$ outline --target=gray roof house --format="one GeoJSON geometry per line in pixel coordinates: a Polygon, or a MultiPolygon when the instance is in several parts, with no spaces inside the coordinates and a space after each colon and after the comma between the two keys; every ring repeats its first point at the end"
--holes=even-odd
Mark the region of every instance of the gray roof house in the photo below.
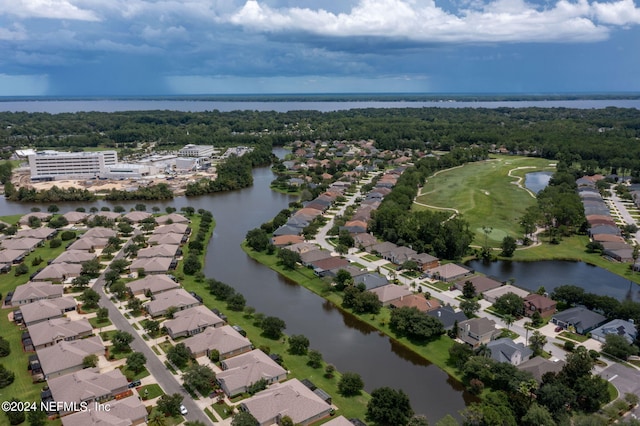
{"type": "Polygon", "coordinates": [[[53,263],[46,266],[31,279],[34,281],[44,281],[63,282],[70,278],[78,277],[82,270],[82,265],[75,263],[53,263]]]}
{"type": "Polygon", "coordinates": [[[27,253],[25,250],[5,249],[0,251],[0,264],[15,264],[19,263],[23,260],[27,253]]]}
{"type": "Polygon", "coordinates": [[[174,313],[174,319],[165,321],[162,325],[166,328],[169,335],[174,339],[184,336],[190,336],[200,333],[208,327],[220,327],[224,325],[224,321],[205,306],[199,305],[174,313]]]}
{"type": "Polygon", "coordinates": [[[298,379],[292,379],[286,382],[277,383],[247,399],[240,403],[240,408],[251,413],[257,419],[260,426],[267,426],[278,422],[282,417],[287,416],[297,424],[308,425],[328,416],[332,410],[331,406],[303,384],[298,379]]]}
{"type": "Polygon", "coordinates": [[[30,217],[34,217],[42,221],[47,221],[51,219],[52,215],[51,213],[43,212],[31,212],[29,213],[24,215],[19,219],[18,223],[21,225],[28,225],[29,223],[29,219],[30,217]]]}
{"type": "Polygon", "coordinates": [[[165,224],[168,222],[175,223],[179,223],[186,224],[190,223],[190,219],[180,214],[174,213],[170,213],[172,214],[162,215],[155,218],[157,223],[160,224],[165,224]]]}
{"type": "Polygon", "coordinates": [[[159,244],[150,247],[139,250],[137,254],[137,258],[167,257],[172,258],[176,256],[180,255],[180,245],[159,244]]]}
{"type": "Polygon", "coordinates": [[[82,411],[62,417],[62,422],[63,426],[84,426],[88,425],[111,426],[133,426],[146,423],[147,419],[147,412],[143,403],[137,396],[130,396],[118,400],[109,402],[109,411],[103,410],[95,410],[90,404],[87,411],[82,411]]]}
{"type": "Polygon", "coordinates": [[[178,309],[178,311],[190,308],[199,305],[199,301],[185,290],[181,288],[177,289],[171,290],[156,294],[153,296],[153,300],[144,305],[148,313],[153,317],[163,315],[165,314],[167,309],[172,306],[178,309]]]}
{"type": "Polygon", "coordinates": [[[76,300],[72,297],[59,297],[54,299],[41,299],[31,303],[23,305],[19,308],[23,318],[23,323],[27,326],[51,319],[60,318],[67,312],[72,311],[76,309],[76,300]]]}
{"type": "Polygon", "coordinates": [[[300,254],[301,262],[304,266],[310,266],[314,262],[324,259],[332,258],[330,251],[323,249],[318,249],[316,250],[309,251],[300,254]]]}
{"type": "Polygon", "coordinates": [[[629,321],[619,319],[615,319],[591,331],[591,337],[601,342],[605,342],[607,334],[616,334],[625,337],[629,343],[633,343],[637,336],[637,331],[636,324],[629,321]]]}
{"type": "Polygon", "coordinates": [[[141,211],[132,211],[123,215],[123,218],[136,223],[141,222],[153,216],[150,213],[141,211]]]}
{"type": "Polygon", "coordinates": [[[463,342],[468,344],[475,348],[483,344],[487,344],[501,332],[495,328],[495,321],[482,317],[479,318],[474,318],[464,321],[458,323],[458,336],[463,342]]]}
{"type": "Polygon", "coordinates": [[[552,317],[552,323],[567,329],[572,327],[579,334],[585,334],[598,327],[606,322],[606,317],[590,310],[583,306],[579,306],[556,313],[552,317]]]}
{"type": "Polygon", "coordinates": [[[91,251],[104,248],[108,243],[108,238],[98,237],[84,236],[72,243],[66,248],[69,250],[78,250],[91,251]]]}
{"type": "Polygon", "coordinates": [[[462,266],[452,263],[448,263],[428,270],[428,272],[432,278],[442,280],[440,281],[448,282],[456,280],[458,278],[469,275],[473,272],[472,271],[462,266]]]}
{"type": "MultiPolygon", "coordinates": [[[[47,382],[54,401],[71,403],[90,402],[104,402],[122,395],[126,394],[129,389],[127,379],[118,368],[108,372],[102,372],[97,368],[91,368],[82,370],[51,379],[47,382]]],[[[61,410],[59,414],[64,415],[69,412],[61,410]]]]}
{"type": "Polygon", "coordinates": [[[246,392],[248,387],[261,379],[265,379],[269,385],[286,379],[287,371],[278,364],[262,351],[257,348],[251,351],[228,359],[221,362],[222,372],[216,374],[216,378],[225,393],[229,396],[237,395],[246,392]]]}
{"type": "Polygon", "coordinates": [[[491,352],[491,358],[499,362],[507,362],[516,366],[528,359],[533,355],[533,351],[522,343],[515,343],[512,339],[506,338],[501,338],[486,343],[491,352]]]}
{"type": "Polygon", "coordinates": [[[64,317],[41,322],[28,326],[29,333],[34,349],[37,350],[44,347],[51,346],[61,341],[69,341],[90,336],[93,332],[93,328],[87,319],[81,319],[73,321],[64,317]]]}
{"type": "Polygon", "coordinates": [[[96,258],[96,254],[88,251],[82,250],[66,250],[54,259],[51,263],[75,263],[80,264],[84,262],[90,261],[96,258]]]}
{"type": "Polygon", "coordinates": [[[179,245],[185,242],[187,238],[184,234],[172,233],[167,233],[165,234],[159,234],[151,235],[148,240],[149,244],[153,245],[158,244],[162,244],[179,245]]]}
{"type": "Polygon", "coordinates": [[[133,295],[139,295],[147,293],[155,294],[170,290],[179,288],[181,286],[166,275],[148,275],[141,279],[129,282],[125,284],[133,295]]]}
{"type": "Polygon", "coordinates": [[[373,272],[369,272],[353,277],[355,284],[363,283],[368,291],[369,290],[379,287],[387,285],[389,283],[387,278],[380,274],[373,272]]]}
{"type": "Polygon", "coordinates": [[[427,314],[436,318],[443,324],[445,330],[452,330],[457,320],[459,323],[468,319],[465,314],[461,311],[455,311],[454,308],[449,305],[445,305],[431,311],[428,311],[427,314]]]}
{"type": "Polygon", "coordinates": [[[249,351],[253,349],[251,342],[232,327],[228,325],[216,328],[208,327],[203,332],[182,341],[194,357],[198,357],[204,355],[209,356],[211,351],[215,349],[219,352],[221,360],[235,356],[249,351]]]}
{"type": "Polygon", "coordinates": [[[71,224],[75,224],[81,222],[86,219],[89,215],[89,213],[84,212],[70,211],[65,213],[62,216],[71,224]]]}
{"type": "Polygon", "coordinates": [[[366,249],[371,253],[378,253],[381,257],[386,258],[387,255],[393,250],[397,248],[397,245],[394,244],[390,242],[383,242],[371,246],[366,249]]]}
{"type": "Polygon", "coordinates": [[[33,251],[39,246],[43,244],[44,240],[39,238],[26,237],[24,238],[8,238],[0,241],[0,246],[4,249],[12,250],[33,251]]]}
{"type": "Polygon", "coordinates": [[[14,237],[17,238],[34,238],[42,240],[54,238],[53,237],[59,232],[55,229],[47,227],[39,227],[41,228],[28,229],[24,229],[17,232],[14,237]]]}
{"type": "Polygon", "coordinates": [[[183,223],[173,223],[171,224],[159,226],[154,229],[153,234],[156,235],[171,233],[183,234],[183,235],[188,233],[190,229],[188,225],[183,223]]]}
{"type": "Polygon", "coordinates": [[[39,349],[37,355],[46,380],[56,377],[84,369],[83,360],[86,356],[93,355],[99,356],[105,354],[105,348],[99,336],[93,336],[88,338],[71,341],[63,341],[51,346],[39,349]]]}
{"type": "Polygon", "coordinates": [[[94,227],[88,229],[82,236],[82,238],[90,238],[88,237],[97,238],[106,238],[106,239],[117,236],[117,231],[113,229],[104,227],[94,227]]]}
{"type": "Polygon", "coordinates": [[[43,299],[50,299],[62,297],[65,288],[61,285],[55,285],[50,282],[43,282],[45,281],[37,282],[31,281],[24,284],[17,286],[11,300],[11,305],[14,306],[22,305],[34,302],[43,299]]]}

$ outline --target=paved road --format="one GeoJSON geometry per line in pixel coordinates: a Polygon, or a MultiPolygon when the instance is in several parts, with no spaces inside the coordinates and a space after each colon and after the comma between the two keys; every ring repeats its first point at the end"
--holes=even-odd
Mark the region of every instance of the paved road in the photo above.
{"type": "MultiPolygon", "coordinates": [[[[193,421],[198,420],[207,425],[213,424],[207,415],[196,404],[182,386],[176,379],[167,369],[157,356],[123,315],[123,314],[114,304],[105,293],[103,287],[105,283],[103,273],[91,287],[100,294],[101,298],[99,304],[109,310],[109,318],[118,330],[126,331],[132,335],[134,339],[130,346],[134,351],[143,353],[147,360],[146,364],[147,368],[167,395],[168,394],[178,393],[184,396],[183,404],[187,408],[188,412],[185,418],[193,421]]],[[[124,248],[130,243],[131,239],[113,259],[123,258],[124,248]]]]}
{"type": "MultiPolygon", "coordinates": [[[[626,393],[632,393],[640,396],[640,371],[634,368],[629,367],[616,363],[609,366],[598,374],[603,378],[613,384],[619,392],[619,397],[623,398],[626,393]]],[[[637,406],[629,413],[640,418],[640,406],[637,406]]]]}

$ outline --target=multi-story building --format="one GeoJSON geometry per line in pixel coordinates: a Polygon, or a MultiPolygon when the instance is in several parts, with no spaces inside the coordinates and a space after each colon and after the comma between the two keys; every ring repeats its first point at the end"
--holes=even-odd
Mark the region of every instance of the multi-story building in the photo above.
{"type": "Polygon", "coordinates": [[[31,180],[47,180],[45,181],[64,179],[82,179],[99,177],[105,174],[108,166],[115,166],[118,162],[116,151],[78,152],[63,152],[47,150],[33,154],[28,156],[31,175],[31,180]]]}
{"type": "Polygon", "coordinates": [[[212,156],[214,152],[214,148],[213,145],[203,145],[187,144],[183,148],[179,150],[178,155],[181,157],[207,158],[212,156]]]}

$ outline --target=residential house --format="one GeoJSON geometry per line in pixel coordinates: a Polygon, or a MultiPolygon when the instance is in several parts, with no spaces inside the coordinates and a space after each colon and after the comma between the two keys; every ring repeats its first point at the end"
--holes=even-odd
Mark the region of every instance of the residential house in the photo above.
{"type": "Polygon", "coordinates": [[[49,240],[53,238],[58,232],[56,229],[47,227],[39,227],[41,228],[19,230],[15,235],[14,238],[33,238],[41,240],[49,240]]]}
{"type": "Polygon", "coordinates": [[[0,250],[0,264],[17,264],[21,263],[24,259],[28,251],[22,250],[8,249],[0,250]]]}
{"type": "Polygon", "coordinates": [[[64,341],[56,343],[55,345],[43,348],[37,350],[37,354],[41,368],[46,380],[84,369],[83,361],[86,357],[92,355],[101,356],[105,356],[105,348],[99,336],[93,336],[88,338],[71,341],[64,341]]]}
{"type": "Polygon", "coordinates": [[[354,266],[348,265],[343,266],[345,267],[341,267],[334,269],[324,271],[324,276],[330,277],[332,278],[336,277],[339,271],[343,270],[349,273],[353,279],[359,276],[369,273],[367,269],[361,269],[354,266]]]}
{"type": "Polygon", "coordinates": [[[283,235],[279,236],[273,236],[271,242],[275,247],[281,248],[287,246],[304,242],[304,236],[300,235],[283,235]]]}
{"type": "Polygon", "coordinates": [[[392,308],[399,308],[404,307],[415,308],[422,312],[426,312],[440,308],[440,302],[434,298],[426,299],[424,294],[412,294],[410,295],[401,297],[400,299],[392,302],[389,306],[392,308]]]}
{"type": "Polygon", "coordinates": [[[89,214],[85,212],[70,211],[65,213],[62,216],[66,219],[69,224],[76,224],[84,221],[88,216],[89,218],[89,214]]]}
{"type": "Polygon", "coordinates": [[[369,291],[377,295],[383,306],[388,306],[406,296],[413,295],[412,291],[406,286],[402,286],[393,284],[387,284],[387,285],[379,287],[374,288],[369,291]]]}
{"type": "Polygon", "coordinates": [[[500,338],[486,343],[487,347],[490,351],[491,358],[498,362],[507,362],[515,366],[530,358],[533,354],[533,351],[522,343],[515,343],[512,339],[506,338],[500,338]]]}
{"type": "Polygon", "coordinates": [[[157,275],[158,274],[166,274],[170,270],[174,269],[177,265],[177,260],[171,257],[152,257],[148,258],[138,258],[132,261],[128,269],[132,272],[144,271],[145,274],[157,275]]]}
{"type": "Polygon", "coordinates": [[[312,243],[306,242],[301,242],[303,243],[298,243],[290,245],[283,247],[284,249],[296,252],[296,253],[301,254],[316,250],[318,250],[318,246],[312,243]]]}
{"type": "Polygon", "coordinates": [[[41,221],[45,222],[50,220],[52,216],[52,214],[51,213],[43,212],[31,212],[29,213],[24,215],[19,219],[18,224],[21,225],[28,225],[29,223],[30,217],[34,217],[41,221]]]}
{"type": "Polygon", "coordinates": [[[324,426],[353,426],[356,424],[354,423],[343,416],[339,416],[335,418],[325,423],[324,422],[324,426]]]}
{"type": "Polygon", "coordinates": [[[557,325],[565,329],[575,330],[576,333],[583,335],[598,327],[606,322],[606,317],[590,310],[583,306],[577,306],[557,313],[552,316],[552,323],[557,325]]]}
{"type": "Polygon", "coordinates": [[[532,374],[535,380],[540,384],[544,375],[548,373],[558,374],[564,366],[565,362],[558,359],[548,360],[539,356],[536,356],[517,365],[518,370],[526,371],[532,374]]]}
{"type": "Polygon", "coordinates": [[[240,409],[251,413],[260,426],[268,426],[279,422],[284,416],[288,416],[295,424],[308,425],[330,415],[332,407],[297,379],[292,379],[286,382],[277,383],[247,399],[243,400],[240,404],[240,409]]]}
{"type": "Polygon", "coordinates": [[[234,396],[246,392],[251,385],[262,379],[266,380],[268,385],[285,380],[288,372],[262,351],[257,348],[251,351],[225,360],[221,362],[222,372],[216,374],[216,379],[227,396],[234,396]]]}
{"type": "Polygon", "coordinates": [[[50,299],[62,297],[64,290],[63,286],[59,285],[55,285],[50,282],[37,282],[31,281],[24,284],[17,286],[13,294],[11,301],[11,306],[23,305],[43,299],[50,299]]]}
{"type": "Polygon", "coordinates": [[[66,250],[54,259],[51,263],[60,263],[77,264],[81,264],[85,262],[93,260],[97,257],[95,253],[83,250],[66,250]]]}
{"type": "MultiPolygon", "coordinates": [[[[108,239],[117,236],[117,231],[113,229],[104,227],[92,227],[87,230],[82,236],[82,238],[104,238],[108,239]]],[[[118,217],[120,216],[118,213],[118,217]]]]}
{"type": "Polygon", "coordinates": [[[31,279],[34,281],[39,281],[64,282],[68,279],[80,276],[82,269],[82,265],[75,263],[53,263],[46,266],[31,279]]]}
{"type": "Polygon", "coordinates": [[[278,236],[291,235],[301,235],[302,233],[302,227],[298,227],[287,224],[284,224],[278,228],[273,232],[273,236],[278,237],[278,236]]]}
{"type": "Polygon", "coordinates": [[[81,411],[62,417],[62,422],[63,426],[84,426],[89,425],[112,426],[133,426],[146,424],[147,420],[147,410],[139,397],[133,395],[118,400],[109,402],[109,410],[96,410],[91,404],[86,411],[81,411]]]}
{"type": "Polygon", "coordinates": [[[451,305],[445,305],[433,310],[428,311],[427,314],[438,319],[443,325],[446,331],[452,330],[456,326],[456,322],[458,323],[468,320],[467,316],[461,311],[456,311],[451,305]]]}
{"type": "Polygon", "coordinates": [[[188,238],[184,234],[172,233],[168,233],[164,234],[154,234],[149,237],[148,242],[151,245],[165,244],[176,245],[181,245],[185,243],[188,238]]]}
{"type": "Polygon", "coordinates": [[[453,281],[462,277],[467,276],[474,272],[467,268],[453,263],[448,263],[429,270],[427,271],[433,279],[437,279],[441,281],[448,282],[453,281]]]}
{"type": "Polygon", "coordinates": [[[189,350],[193,357],[205,356],[209,357],[212,350],[217,350],[220,356],[220,360],[224,360],[231,357],[247,352],[253,349],[251,342],[232,327],[228,325],[223,325],[222,327],[214,328],[210,327],[205,329],[203,332],[182,341],[189,350]]]}
{"type": "Polygon", "coordinates": [[[367,222],[363,220],[351,220],[346,222],[344,226],[340,227],[340,230],[345,230],[352,234],[358,234],[367,233],[367,222]]]}
{"type": "Polygon", "coordinates": [[[372,235],[367,233],[361,233],[353,235],[354,241],[354,245],[367,251],[370,251],[369,248],[377,244],[378,244],[377,238],[372,235]]]}
{"type": "MultiPolygon", "coordinates": [[[[57,377],[49,380],[48,385],[54,401],[71,403],[92,402],[105,402],[112,399],[126,396],[131,392],[128,386],[127,379],[118,368],[108,372],[102,372],[97,368],[90,368],[57,377]]],[[[70,413],[64,409],[59,412],[61,416],[70,413]]]]}
{"type": "Polygon", "coordinates": [[[179,245],[159,244],[146,248],[140,249],[137,253],[137,258],[140,259],[144,258],[163,257],[173,258],[182,254],[181,250],[179,245]]]}
{"type": "Polygon", "coordinates": [[[330,251],[323,249],[319,249],[315,250],[309,251],[300,254],[301,262],[304,266],[311,267],[312,263],[324,259],[328,259],[332,257],[330,251]]]}
{"type": "Polygon", "coordinates": [[[482,317],[479,318],[474,318],[464,321],[458,323],[458,336],[463,342],[468,344],[475,348],[483,344],[487,344],[501,332],[495,328],[495,321],[482,317]]]}
{"type": "Polygon", "coordinates": [[[557,302],[553,300],[546,296],[533,293],[528,295],[524,299],[524,316],[531,317],[535,312],[539,313],[541,317],[546,318],[552,316],[556,312],[557,306],[557,302]]]}
{"type": "Polygon", "coordinates": [[[417,252],[409,247],[401,246],[397,246],[391,250],[388,254],[382,257],[388,260],[395,264],[400,265],[407,261],[412,260],[413,257],[417,256],[417,252]]]}
{"type": "Polygon", "coordinates": [[[325,276],[329,275],[331,270],[338,270],[346,267],[350,264],[348,260],[340,257],[328,257],[330,258],[321,259],[310,263],[313,269],[314,269],[314,273],[319,276],[325,276]]]}
{"type": "Polygon", "coordinates": [[[505,285],[489,290],[483,292],[483,298],[489,302],[493,304],[499,298],[509,293],[514,294],[524,299],[524,297],[528,296],[530,292],[511,285],[505,285]]]}
{"type": "Polygon", "coordinates": [[[148,275],[141,279],[129,282],[125,284],[133,296],[138,295],[150,294],[152,295],[166,291],[176,289],[180,287],[180,285],[172,279],[166,275],[148,275]]]}
{"type": "Polygon", "coordinates": [[[605,343],[607,335],[612,334],[618,335],[624,337],[630,344],[634,343],[637,337],[637,328],[635,323],[628,321],[619,319],[615,319],[596,328],[591,331],[591,337],[596,340],[605,343]]]}
{"type": "Polygon", "coordinates": [[[504,284],[501,282],[483,275],[477,275],[475,276],[469,277],[459,280],[454,283],[454,287],[459,290],[462,291],[467,281],[471,282],[474,287],[476,296],[500,287],[504,284]]]}
{"type": "Polygon", "coordinates": [[[413,256],[409,259],[416,262],[419,268],[423,271],[436,268],[439,266],[439,260],[437,257],[430,255],[426,253],[420,253],[413,256]]]}
{"type": "Polygon", "coordinates": [[[7,250],[20,250],[24,252],[32,252],[38,247],[43,245],[44,240],[39,238],[26,237],[24,238],[8,238],[0,241],[0,248],[7,250]]]}
{"type": "Polygon", "coordinates": [[[174,307],[179,311],[200,305],[199,301],[184,289],[178,287],[178,289],[166,291],[160,293],[154,294],[152,300],[146,304],[144,306],[147,312],[153,317],[164,315],[169,307],[174,307]]]}
{"type": "Polygon", "coordinates": [[[41,299],[21,306],[19,311],[22,316],[22,322],[27,326],[51,319],[60,318],[64,316],[66,312],[74,311],[76,308],[76,300],[72,297],[59,297],[52,299],[41,299]]]}
{"type": "Polygon", "coordinates": [[[184,223],[171,223],[173,224],[164,225],[156,227],[153,232],[154,235],[158,235],[171,233],[175,233],[184,235],[188,235],[190,233],[190,229],[188,225],[184,223]]]}
{"type": "Polygon", "coordinates": [[[174,339],[185,336],[191,336],[202,332],[206,327],[220,327],[224,325],[224,321],[205,306],[199,305],[175,313],[174,318],[166,321],[162,325],[166,328],[169,335],[174,339]]]}
{"type": "Polygon", "coordinates": [[[69,341],[87,337],[93,334],[93,328],[87,319],[81,319],[73,321],[69,318],[63,317],[40,322],[28,326],[28,332],[34,349],[37,350],[44,347],[51,346],[62,341],[69,341]]]}
{"type": "Polygon", "coordinates": [[[155,218],[156,222],[161,225],[174,223],[185,224],[190,224],[190,219],[180,214],[174,213],[170,213],[172,214],[162,215],[155,218]]]}
{"type": "Polygon", "coordinates": [[[376,254],[386,259],[389,254],[398,247],[396,245],[390,242],[382,242],[369,247],[368,251],[371,253],[376,254]]]}
{"type": "Polygon", "coordinates": [[[95,213],[94,216],[102,217],[103,218],[111,221],[115,221],[119,220],[122,216],[122,214],[120,213],[108,211],[101,211],[95,213]]]}
{"type": "Polygon", "coordinates": [[[148,219],[153,216],[150,213],[141,211],[132,211],[123,215],[123,218],[131,222],[135,223],[139,223],[148,219]]]}
{"type": "Polygon", "coordinates": [[[388,279],[384,276],[380,274],[373,272],[367,272],[363,274],[353,277],[354,281],[356,285],[361,283],[364,284],[367,290],[371,290],[378,287],[385,286],[389,284],[388,279]]]}
{"type": "Polygon", "coordinates": [[[76,240],[67,246],[67,250],[80,250],[93,252],[93,251],[105,248],[108,244],[108,238],[92,237],[83,236],[83,237],[76,240]]]}

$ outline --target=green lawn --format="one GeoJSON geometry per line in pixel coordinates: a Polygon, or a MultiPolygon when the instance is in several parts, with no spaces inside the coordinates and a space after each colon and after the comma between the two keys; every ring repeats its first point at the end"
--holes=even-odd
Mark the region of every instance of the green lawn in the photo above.
{"type": "Polygon", "coordinates": [[[149,371],[145,368],[143,368],[140,372],[136,373],[125,366],[121,367],[123,368],[120,368],[123,373],[129,382],[130,381],[137,380],[141,379],[150,375],[149,371]]]}
{"type": "Polygon", "coordinates": [[[562,339],[566,339],[582,343],[588,340],[588,338],[589,337],[578,334],[567,331],[562,331],[557,337],[561,338],[562,339]]]}
{"type": "MultiPolygon", "coordinates": [[[[524,214],[526,208],[535,204],[535,198],[527,191],[513,184],[519,177],[523,177],[527,173],[537,171],[551,171],[550,161],[538,158],[510,156],[497,156],[490,161],[468,163],[464,166],[447,170],[429,178],[416,202],[441,209],[457,209],[469,223],[471,231],[475,233],[474,244],[484,244],[485,234],[482,226],[493,228],[487,240],[491,246],[498,247],[505,236],[510,235],[516,238],[523,236],[517,220],[524,214]],[[515,170],[511,173],[514,177],[508,176],[509,171],[520,167],[531,167],[526,169],[515,170]]],[[[416,210],[432,209],[415,203],[412,207],[416,210]]]]}
{"type": "Polygon", "coordinates": [[[374,262],[382,259],[383,258],[370,254],[366,254],[368,255],[363,255],[362,258],[369,261],[374,262]]]}
{"type": "Polygon", "coordinates": [[[231,407],[224,403],[220,404],[217,403],[212,405],[212,407],[216,412],[222,419],[225,419],[231,416],[232,411],[231,407]]]}
{"type": "Polygon", "coordinates": [[[90,324],[91,324],[93,328],[98,328],[110,326],[113,323],[107,318],[101,321],[98,317],[93,317],[88,320],[90,324]]]}

